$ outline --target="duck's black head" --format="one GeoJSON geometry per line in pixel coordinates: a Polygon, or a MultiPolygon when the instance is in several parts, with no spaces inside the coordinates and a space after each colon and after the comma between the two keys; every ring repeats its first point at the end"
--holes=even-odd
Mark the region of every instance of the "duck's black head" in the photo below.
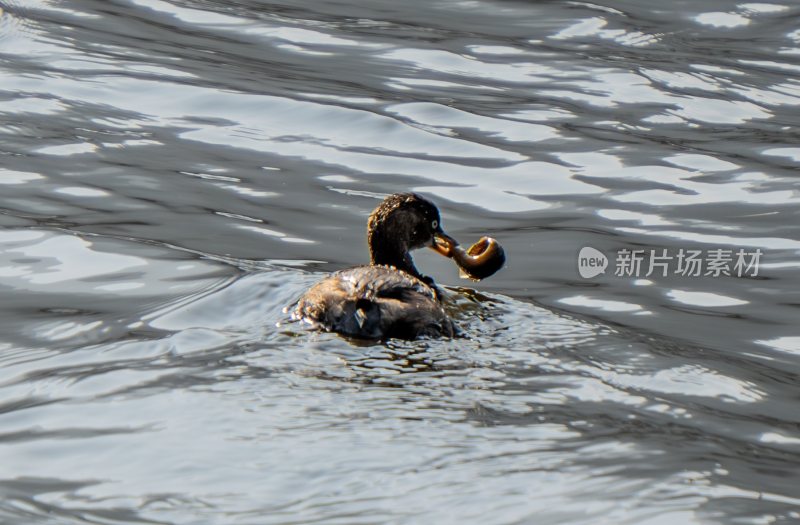
{"type": "Polygon", "coordinates": [[[458,244],[442,230],[439,211],[432,202],[414,193],[399,193],[388,196],[370,215],[368,223],[368,240],[372,264],[383,264],[393,266],[421,278],[413,263],[408,251],[424,247],[430,247],[445,255],[448,248],[458,244]]]}

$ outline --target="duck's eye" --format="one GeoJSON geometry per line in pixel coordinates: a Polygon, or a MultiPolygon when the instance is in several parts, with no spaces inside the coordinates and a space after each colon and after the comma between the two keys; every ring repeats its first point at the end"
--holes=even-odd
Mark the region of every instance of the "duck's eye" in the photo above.
{"type": "Polygon", "coordinates": [[[438,220],[433,220],[431,224],[432,229],[436,230],[438,228],[439,224],[438,220]]]}

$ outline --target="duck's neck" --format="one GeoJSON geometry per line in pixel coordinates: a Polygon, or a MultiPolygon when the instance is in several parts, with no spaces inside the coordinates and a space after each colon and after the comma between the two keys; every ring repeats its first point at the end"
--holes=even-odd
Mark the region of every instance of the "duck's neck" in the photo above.
{"type": "Polygon", "coordinates": [[[421,279],[423,277],[416,268],[410,255],[406,247],[392,239],[388,239],[380,234],[380,232],[374,232],[369,237],[369,244],[371,260],[371,265],[385,265],[392,266],[413,276],[421,279]]]}

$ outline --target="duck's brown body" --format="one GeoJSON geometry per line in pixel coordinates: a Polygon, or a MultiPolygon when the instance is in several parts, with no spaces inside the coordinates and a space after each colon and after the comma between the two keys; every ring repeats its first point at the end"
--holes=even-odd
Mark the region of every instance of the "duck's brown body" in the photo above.
{"type": "Polygon", "coordinates": [[[485,236],[466,251],[442,230],[439,210],[433,203],[415,193],[401,193],[388,196],[369,216],[367,235],[370,252],[370,265],[357,267],[337,272],[314,285],[299,299],[292,313],[294,319],[304,321],[318,328],[355,337],[373,339],[453,336],[457,329],[440,304],[441,292],[430,277],[423,276],[415,267],[409,251],[427,246],[445,257],[452,258],[461,269],[464,276],[477,280],[490,276],[502,267],[505,261],[504,251],[496,240],[485,236]]]}
{"type": "Polygon", "coordinates": [[[413,193],[389,195],[370,215],[367,232],[371,264],[336,272],[313,286],[301,297],[293,311],[293,318],[303,320],[318,328],[360,338],[376,339],[397,338],[411,339],[423,336],[453,336],[454,326],[440,304],[438,290],[431,278],[422,276],[413,264],[409,251],[428,246],[442,253],[446,250],[438,245],[453,248],[457,243],[441,230],[439,210],[429,201],[413,193]]]}
{"type": "Polygon", "coordinates": [[[353,337],[376,339],[392,338],[411,339],[424,336],[435,337],[451,337],[454,333],[454,326],[439,302],[433,289],[418,278],[389,266],[376,265],[351,268],[334,273],[316,284],[306,292],[297,304],[295,315],[327,331],[333,331],[353,337]]]}

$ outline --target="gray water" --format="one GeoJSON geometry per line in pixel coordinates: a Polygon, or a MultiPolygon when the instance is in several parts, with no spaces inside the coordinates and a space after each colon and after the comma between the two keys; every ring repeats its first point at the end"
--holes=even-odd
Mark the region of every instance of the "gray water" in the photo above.
{"type": "Polygon", "coordinates": [[[0,522],[4,524],[73,523],[277,524],[292,523],[580,524],[800,523],[800,327],[800,184],[800,4],[787,0],[740,4],[713,0],[570,2],[478,1],[4,0],[0,22],[0,522]],[[360,344],[289,323],[281,310],[326,272],[366,262],[365,217],[385,194],[418,190],[440,205],[445,229],[465,245],[488,233],[504,244],[508,267],[480,284],[461,280],[452,264],[430,252],[416,255],[417,266],[448,289],[448,308],[468,336],[462,339],[360,344]],[[758,273],[741,276],[614,275],[615,256],[621,250],[762,250],[758,273]],[[578,275],[577,252],[588,245],[610,257],[607,273],[587,280],[578,275]]]}

